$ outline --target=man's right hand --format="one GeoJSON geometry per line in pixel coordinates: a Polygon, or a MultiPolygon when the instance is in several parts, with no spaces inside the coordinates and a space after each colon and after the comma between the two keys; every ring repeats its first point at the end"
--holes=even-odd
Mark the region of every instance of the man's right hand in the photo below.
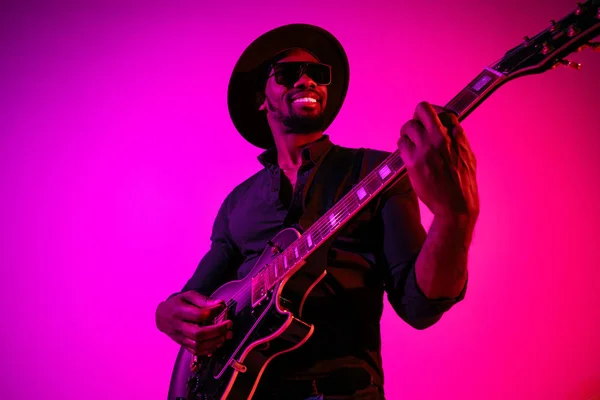
{"type": "Polygon", "coordinates": [[[226,339],[231,339],[232,335],[231,329],[232,323],[229,319],[217,324],[212,324],[213,319],[224,310],[225,306],[224,302],[220,300],[213,300],[192,290],[177,295],[159,304],[156,310],[156,324],[158,329],[195,355],[210,355],[223,344],[226,339]]]}

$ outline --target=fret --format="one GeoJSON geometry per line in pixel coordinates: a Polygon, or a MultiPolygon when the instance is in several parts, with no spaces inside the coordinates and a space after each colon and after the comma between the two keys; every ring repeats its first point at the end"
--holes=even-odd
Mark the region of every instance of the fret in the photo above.
{"type": "Polygon", "coordinates": [[[330,227],[328,219],[327,220],[323,220],[317,227],[317,231],[319,238],[319,242],[320,242],[328,236],[330,231],[330,227]]]}
{"type": "Polygon", "coordinates": [[[365,182],[366,189],[369,193],[373,193],[377,191],[381,186],[381,184],[378,180],[376,176],[377,175],[373,176],[375,174],[371,173],[367,178],[365,182]]]}
{"type": "Polygon", "coordinates": [[[486,68],[472,81],[463,89],[447,104],[445,108],[449,109],[458,115],[463,115],[481,101],[488,92],[504,80],[505,76],[491,68],[486,68]]]}
{"type": "Polygon", "coordinates": [[[389,165],[391,165],[394,170],[394,171],[398,171],[402,168],[404,167],[404,163],[400,156],[398,152],[394,153],[393,153],[389,160],[389,165]]]}
{"type": "Polygon", "coordinates": [[[368,198],[369,194],[367,191],[365,186],[363,185],[357,189],[355,193],[354,193],[359,203],[361,203],[368,198]]]}
{"type": "MultiPolygon", "coordinates": [[[[600,31],[598,0],[587,0],[586,5],[580,5],[577,11],[553,26],[511,50],[498,62],[490,65],[481,72],[444,107],[457,115],[457,120],[461,121],[498,87],[509,80],[520,76],[542,72],[554,66],[568,54],[597,36],[600,31]],[[565,33],[561,26],[569,26],[570,30],[565,33]]],[[[305,234],[296,240],[269,264],[252,279],[252,295],[253,305],[265,295],[267,287],[282,279],[298,262],[345,225],[348,219],[385,188],[406,172],[404,164],[398,149],[384,160],[336,204],[303,233],[305,234]]]]}
{"type": "Polygon", "coordinates": [[[270,287],[274,284],[276,280],[274,275],[275,269],[273,265],[271,264],[267,264],[266,269],[266,278],[267,286],[270,287]]]}
{"type": "Polygon", "coordinates": [[[384,165],[378,167],[378,175],[381,180],[381,181],[385,182],[387,178],[389,178],[390,177],[392,173],[392,169],[390,167],[387,163],[382,164],[384,165]]]}
{"type": "MultiPolygon", "coordinates": [[[[345,214],[348,215],[352,214],[355,211],[360,208],[361,203],[358,198],[356,191],[353,191],[343,199],[344,202],[345,214]]],[[[366,193],[363,188],[363,195],[366,196],[366,193]]]]}
{"type": "Polygon", "coordinates": [[[277,274],[276,275],[278,280],[281,276],[283,276],[285,272],[284,264],[283,266],[283,260],[280,258],[282,257],[277,257],[276,261],[275,259],[276,265],[277,274]]]}
{"type": "Polygon", "coordinates": [[[300,240],[301,247],[300,252],[301,256],[304,257],[310,250],[311,245],[310,247],[309,245],[310,235],[308,236],[303,236],[300,240]]]}
{"type": "Polygon", "coordinates": [[[285,250],[282,254],[283,260],[283,266],[284,272],[287,272],[288,268],[289,270],[288,263],[288,255],[286,251],[285,250]]]}
{"type": "Polygon", "coordinates": [[[320,227],[322,224],[318,221],[308,230],[310,231],[311,239],[314,245],[318,245],[321,241],[323,237],[321,233],[320,232],[320,227]]]}
{"type": "Polygon", "coordinates": [[[346,214],[342,208],[338,206],[333,207],[328,213],[329,214],[327,218],[329,221],[330,230],[331,228],[335,229],[340,223],[344,218],[346,214]]]}

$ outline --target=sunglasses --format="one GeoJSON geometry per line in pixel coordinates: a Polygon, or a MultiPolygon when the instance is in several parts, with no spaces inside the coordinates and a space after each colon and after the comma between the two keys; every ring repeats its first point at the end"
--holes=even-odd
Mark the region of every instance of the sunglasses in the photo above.
{"type": "Polygon", "coordinates": [[[284,86],[291,87],[305,74],[311,78],[317,85],[329,85],[331,82],[331,66],[326,64],[311,62],[281,62],[272,65],[273,74],[268,77],[274,76],[277,84],[284,86]]]}

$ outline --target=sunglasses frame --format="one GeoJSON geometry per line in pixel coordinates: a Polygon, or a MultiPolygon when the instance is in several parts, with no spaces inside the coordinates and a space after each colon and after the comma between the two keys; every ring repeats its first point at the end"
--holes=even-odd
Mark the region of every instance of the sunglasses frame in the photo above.
{"type": "MultiPolygon", "coordinates": [[[[285,86],[293,86],[302,76],[306,74],[306,67],[309,65],[319,65],[327,67],[329,71],[329,81],[323,84],[315,82],[320,86],[327,86],[331,84],[332,78],[332,66],[324,63],[316,62],[286,61],[288,62],[280,62],[271,64],[271,68],[274,72],[272,74],[268,75],[267,80],[271,77],[275,77],[275,81],[280,85],[285,86]],[[281,65],[284,64],[300,64],[301,69],[299,74],[294,82],[288,85],[277,82],[276,74],[274,70],[277,65],[281,65]]],[[[313,80],[315,79],[309,75],[307,75],[313,80]]]]}

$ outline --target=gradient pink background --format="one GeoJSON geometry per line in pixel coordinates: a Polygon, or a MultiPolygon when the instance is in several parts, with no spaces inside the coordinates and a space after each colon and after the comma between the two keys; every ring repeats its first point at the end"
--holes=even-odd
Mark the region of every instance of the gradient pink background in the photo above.
{"type": "MultiPolygon", "coordinates": [[[[237,58],[253,38],[278,25],[300,21],[320,25],[334,33],[345,46],[351,65],[351,81],[346,104],[328,132],[337,144],[394,150],[399,129],[421,99],[443,105],[476,75],[528,35],[533,35],[573,10],[574,1],[433,1],[423,2],[306,3],[298,2],[188,2],[175,6],[167,2],[91,5],[74,2],[2,4],[0,30],[0,212],[2,321],[0,399],[165,399],[177,345],[155,329],[154,313],[157,303],[181,288],[208,247],[211,223],[224,196],[237,184],[261,167],[255,159],[260,152],[240,138],[229,119],[226,103],[227,80],[237,58]]],[[[600,252],[599,233],[600,53],[584,52],[571,57],[584,64],[581,72],[561,68],[541,75],[519,79],[501,88],[463,123],[479,161],[481,213],[470,257],[470,286],[466,298],[431,329],[416,331],[405,324],[387,307],[381,324],[388,399],[589,399],[600,394],[600,252]]],[[[423,208],[424,224],[429,225],[432,216],[423,208]]]]}

